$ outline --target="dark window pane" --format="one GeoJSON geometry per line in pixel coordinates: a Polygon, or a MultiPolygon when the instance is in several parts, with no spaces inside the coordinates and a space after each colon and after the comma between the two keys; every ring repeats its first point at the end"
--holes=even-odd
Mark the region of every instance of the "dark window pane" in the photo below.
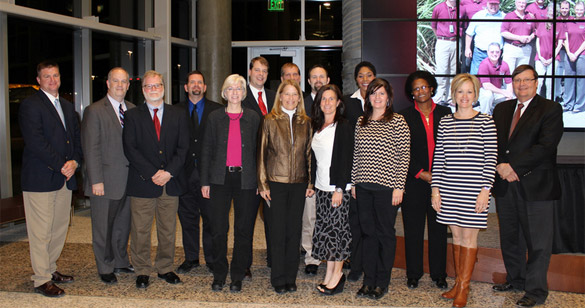
{"type": "Polygon", "coordinates": [[[42,0],[16,0],[14,4],[18,5],[31,8],[49,12],[59,14],[70,16],[75,16],[74,11],[74,0],[54,0],[50,1],[42,0]]]}
{"type": "Polygon", "coordinates": [[[92,15],[99,17],[99,22],[107,24],[125,27],[140,30],[145,30],[144,27],[144,6],[143,1],[133,0],[116,1],[102,0],[92,0],[92,15]]]}
{"type": "Polygon", "coordinates": [[[172,0],[171,3],[171,16],[172,14],[171,23],[171,36],[186,39],[191,39],[191,33],[192,23],[196,22],[193,19],[191,22],[191,0],[172,0]]]}

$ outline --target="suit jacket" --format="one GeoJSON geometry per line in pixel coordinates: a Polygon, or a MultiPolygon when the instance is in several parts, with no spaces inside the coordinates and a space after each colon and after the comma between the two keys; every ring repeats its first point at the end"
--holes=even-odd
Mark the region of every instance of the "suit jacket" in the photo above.
{"type": "MultiPolygon", "coordinates": [[[[253,110],[257,112],[261,119],[263,116],[257,101],[252,93],[249,85],[247,85],[247,94],[245,98],[242,102],[242,106],[253,110]]],[[[267,102],[265,102],[267,109],[268,114],[272,109],[274,102],[276,94],[276,92],[269,89],[264,88],[265,92],[266,92],[267,102]]]]}
{"type": "MultiPolygon", "coordinates": [[[[420,113],[412,106],[402,110],[399,113],[403,115],[409,127],[411,139],[410,145],[411,149],[410,154],[411,152],[410,165],[406,182],[416,180],[415,176],[422,170],[425,171],[430,171],[429,166],[430,164],[428,154],[428,146],[425,127],[420,113]]],[[[440,119],[446,115],[451,114],[451,109],[448,107],[439,105],[435,105],[435,108],[433,112],[433,131],[435,142],[437,135],[440,119]]]]}
{"type": "MultiPolygon", "coordinates": [[[[493,116],[497,130],[498,142],[498,163],[509,163],[520,179],[519,183],[520,191],[524,200],[529,201],[559,200],[561,192],[556,167],[557,148],[563,133],[562,107],[557,103],[536,95],[520,118],[512,135],[508,138],[510,127],[518,99],[509,100],[496,105],[493,116]]],[[[501,197],[507,192],[508,182],[497,177],[494,186],[494,194],[501,197]]]]}
{"type": "Polygon", "coordinates": [[[125,112],[125,126],[123,132],[123,138],[124,152],[130,164],[128,176],[127,195],[144,198],[155,198],[161,196],[163,187],[155,184],[151,178],[159,170],[166,170],[173,176],[166,186],[166,193],[171,196],[178,196],[184,193],[186,188],[186,178],[184,170],[185,161],[189,148],[189,133],[187,113],[173,105],[164,105],[164,109],[159,141],[157,137],[152,118],[146,103],[125,112]]]}
{"type": "Polygon", "coordinates": [[[363,115],[364,111],[362,108],[361,102],[360,100],[356,98],[352,98],[351,95],[347,95],[343,97],[343,101],[345,105],[345,111],[344,115],[347,120],[355,127],[357,121],[359,117],[363,115]]]}
{"type": "MultiPolygon", "coordinates": [[[[113,200],[119,200],[125,196],[128,171],[128,161],[124,153],[122,138],[122,127],[118,116],[107,96],[85,108],[83,120],[81,126],[81,136],[83,151],[85,155],[85,165],[86,175],[84,179],[84,191],[86,196],[95,197],[101,197],[113,200]],[[104,182],[104,196],[95,196],[92,192],[92,185],[104,182]]],[[[132,109],[136,106],[128,101],[124,101],[128,110],[132,109]]]]}
{"type": "MultiPolygon", "coordinates": [[[[203,111],[199,124],[193,121],[189,112],[189,104],[192,103],[188,100],[175,105],[182,109],[186,114],[189,120],[189,149],[185,163],[186,175],[189,180],[189,183],[197,183],[199,178],[199,173],[195,171],[197,166],[196,162],[201,159],[201,146],[208,117],[211,112],[217,109],[221,109],[223,106],[206,98],[203,111]]],[[[194,109],[193,112],[197,112],[194,109]]]]}
{"type": "Polygon", "coordinates": [[[314,102],[312,97],[310,93],[309,95],[308,95],[304,97],[304,106],[307,116],[311,117],[312,115],[312,107],[314,102]]]}
{"type": "MultiPolygon", "coordinates": [[[[21,177],[23,191],[38,192],[45,192],[58,190],[62,188],[66,179],[61,173],[61,169],[67,161],[72,160],[82,163],[82,151],[80,133],[79,118],[74,109],[74,105],[62,97],[58,97],[63,112],[67,129],[64,128],[60,118],[53,104],[45,93],[40,90],[38,92],[23,100],[19,108],[19,122],[24,142],[23,161],[21,177]]],[[[76,177],[72,176],[66,184],[68,189],[73,190],[77,188],[76,177]]]]}

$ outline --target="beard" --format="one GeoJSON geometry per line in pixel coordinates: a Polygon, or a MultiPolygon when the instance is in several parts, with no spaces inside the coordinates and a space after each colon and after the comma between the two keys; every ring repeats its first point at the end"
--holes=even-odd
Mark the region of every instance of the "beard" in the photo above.
{"type": "Polygon", "coordinates": [[[202,94],[202,89],[198,88],[195,89],[194,88],[191,92],[191,95],[198,96],[202,94]]]}

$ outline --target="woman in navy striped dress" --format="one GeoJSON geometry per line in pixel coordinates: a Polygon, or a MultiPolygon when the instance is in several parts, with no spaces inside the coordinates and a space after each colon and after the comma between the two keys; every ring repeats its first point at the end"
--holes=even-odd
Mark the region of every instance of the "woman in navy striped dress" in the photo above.
{"type": "Polygon", "coordinates": [[[453,307],[462,307],[466,305],[470,281],[477,255],[477,238],[479,230],[487,228],[487,217],[491,187],[494,181],[497,151],[496,128],[491,116],[480,113],[472,108],[477,100],[480,86],[479,80],[471,74],[459,74],[453,79],[451,87],[451,96],[457,104],[458,109],[454,114],[443,117],[439,125],[432,171],[432,190],[431,199],[433,207],[437,212],[437,222],[448,225],[453,235],[453,247],[456,276],[456,283],[451,290],[442,294],[443,298],[454,299],[453,307]]]}

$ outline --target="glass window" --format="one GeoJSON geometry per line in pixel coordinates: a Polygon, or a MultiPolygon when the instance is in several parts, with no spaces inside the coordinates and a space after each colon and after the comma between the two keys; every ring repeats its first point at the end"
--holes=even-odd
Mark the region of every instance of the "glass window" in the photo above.
{"type": "Polygon", "coordinates": [[[92,15],[99,17],[99,22],[112,25],[125,27],[140,30],[145,30],[143,13],[144,11],[144,1],[134,0],[115,1],[103,0],[91,0],[92,10],[92,15]]]}
{"type": "Polygon", "coordinates": [[[70,16],[74,16],[74,0],[54,0],[50,1],[40,0],[16,0],[14,4],[18,5],[31,8],[53,13],[65,15],[70,16]]]}
{"type": "Polygon", "coordinates": [[[180,102],[186,101],[187,97],[184,89],[184,85],[186,81],[186,77],[191,70],[192,65],[190,60],[191,48],[185,47],[172,46],[172,53],[171,60],[172,64],[171,69],[172,89],[167,89],[167,91],[172,91],[172,104],[176,104],[180,102]]]}
{"type": "Polygon", "coordinates": [[[191,4],[194,1],[188,0],[173,0],[171,3],[171,13],[172,17],[171,22],[171,36],[186,39],[191,39],[191,33],[192,25],[195,21],[190,19],[191,11],[191,4]]]}

